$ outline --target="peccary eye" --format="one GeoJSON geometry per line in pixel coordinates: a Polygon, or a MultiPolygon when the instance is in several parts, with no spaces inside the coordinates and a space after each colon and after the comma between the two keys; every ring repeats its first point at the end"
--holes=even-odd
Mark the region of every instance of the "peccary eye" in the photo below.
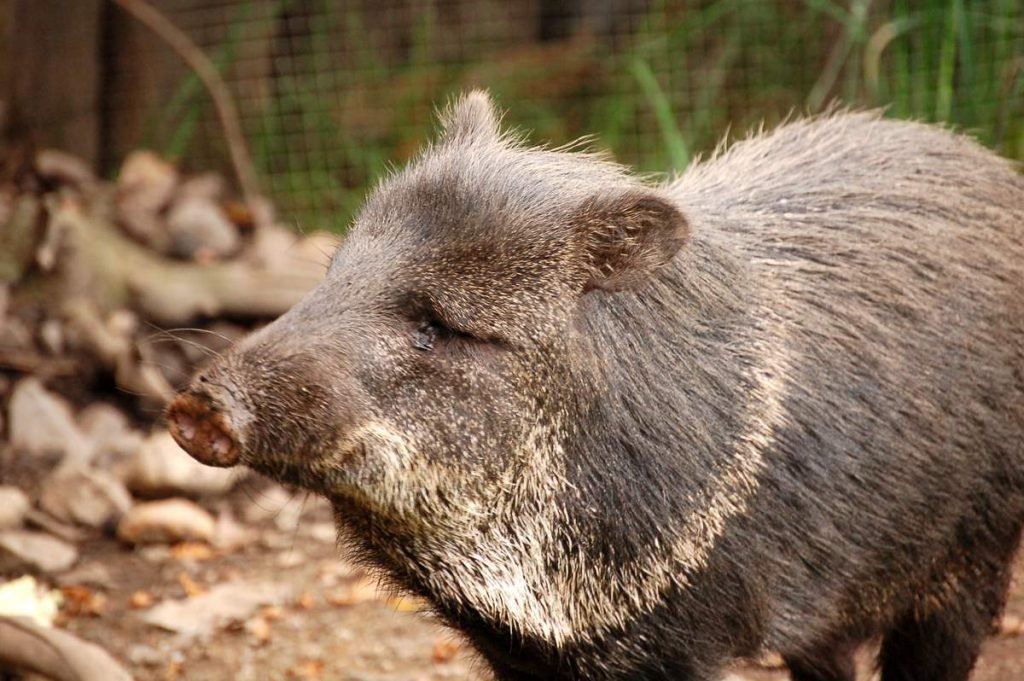
{"type": "Polygon", "coordinates": [[[429,318],[418,325],[413,333],[412,340],[413,347],[419,351],[428,352],[443,347],[448,347],[455,341],[467,341],[474,340],[471,335],[453,329],[434,318],[429,318]]]}
{"type": "Polygon", "coordinates": [[[424,322],[415,331],[413,337],[413,345],[417,350],[426,351],[432,350],[441,334],[441,330],[438,324],[434,322],[424,322]]]}

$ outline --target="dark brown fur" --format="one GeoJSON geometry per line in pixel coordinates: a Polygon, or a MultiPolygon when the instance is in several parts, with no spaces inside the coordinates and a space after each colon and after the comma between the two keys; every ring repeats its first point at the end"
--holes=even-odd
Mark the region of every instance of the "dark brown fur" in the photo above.
{"type": "Polygon", "coordinates": [[[781,651],[798,681],[852,680],[852,653],[865,640],[881,636],[883,680],[964,681],[1002,602],[1024,515],[1024,182],[1010,165],[970,140],[936,127],[844,112],[794,123],[739,143],[661,187],[648,187],[608,161],[571,151],[527,149],[499,131],[489,100],[477,92],[447,112],[443,138],[371,196],[322,285],[309,298],[212,366],[168,412],[171,428],[185,448],[209,463],[242,463],[330,498],[344,539],[398,586],[429,598],[441,616],[465,633],[502,679],[714,679],[728,661],[769,649],[781,651]]]}

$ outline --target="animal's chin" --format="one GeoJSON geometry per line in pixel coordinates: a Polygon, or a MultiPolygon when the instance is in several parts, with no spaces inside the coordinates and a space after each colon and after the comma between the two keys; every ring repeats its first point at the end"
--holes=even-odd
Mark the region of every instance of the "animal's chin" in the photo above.
{"type": "Polygon", "coordinates": [[[339,490],[351,487],[353,461],[355,454],[347,448],[341,451],[281,453],[256,450],[243,453],[241,463],[260,474],[288,486],[300,488],[330,497],[339,490]]]}

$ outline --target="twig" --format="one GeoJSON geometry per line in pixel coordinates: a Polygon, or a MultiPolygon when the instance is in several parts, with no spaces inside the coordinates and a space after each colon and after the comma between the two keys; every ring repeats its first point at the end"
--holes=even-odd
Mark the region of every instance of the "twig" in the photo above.
{"type": "Polygon", "coordinates": [[[229,90],[216,67],[195,43],[166,17],[146,0],[111,0],[159,36],[187,63],[204,85],[213,101],[223,128],[232,163],[243,195],[257,228],[262,227],[266,220],[266,212],[261,204],[258,181],[241,126],[238,114],[229,90]]]}
{"type": "Polygon", "coordinates": [[[855,41],[861,39],[867,20],[872,0],[858,0],[851,4],[848,16],[845,20],[841,37],[835,44],[819,77],[813,86],[807,98],[808,106],[811,111],[819,111],[834,86],[843,67],[846,62],[855,41]]]}

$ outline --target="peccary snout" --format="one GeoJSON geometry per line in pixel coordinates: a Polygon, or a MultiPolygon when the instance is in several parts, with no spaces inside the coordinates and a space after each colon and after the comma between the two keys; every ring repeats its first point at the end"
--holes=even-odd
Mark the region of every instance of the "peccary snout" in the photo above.
{"type": "Polygon", "coordinates": [[[191,385],[172,401],[165,412],[168,428],[179,445],[194,458],[207,465],[226,467],[243,464],[287,482],[321,490],[330,478],[319,472],[317,466],[351,456],[356,448],[346,444],[345,435],[357,430],[357,421],[366,418],[352,376],[336,349],[312,337],[300,306],[232,349],[228,354],[192,379],[191,385]],[[306,342],[295,342],[299,335],[306,335],[306,342]]]}
{"type": "Polygon", "coordinates": [[[202,387],[205,377],[199,377],[199,389],[192,389],[177,396],[167,408],[166,419],[170,432],[179,445],[195,459],[209,466],[230,467],[239,463],[240,450],[236,433],[231,421],[230,410],[202,387]]]}

